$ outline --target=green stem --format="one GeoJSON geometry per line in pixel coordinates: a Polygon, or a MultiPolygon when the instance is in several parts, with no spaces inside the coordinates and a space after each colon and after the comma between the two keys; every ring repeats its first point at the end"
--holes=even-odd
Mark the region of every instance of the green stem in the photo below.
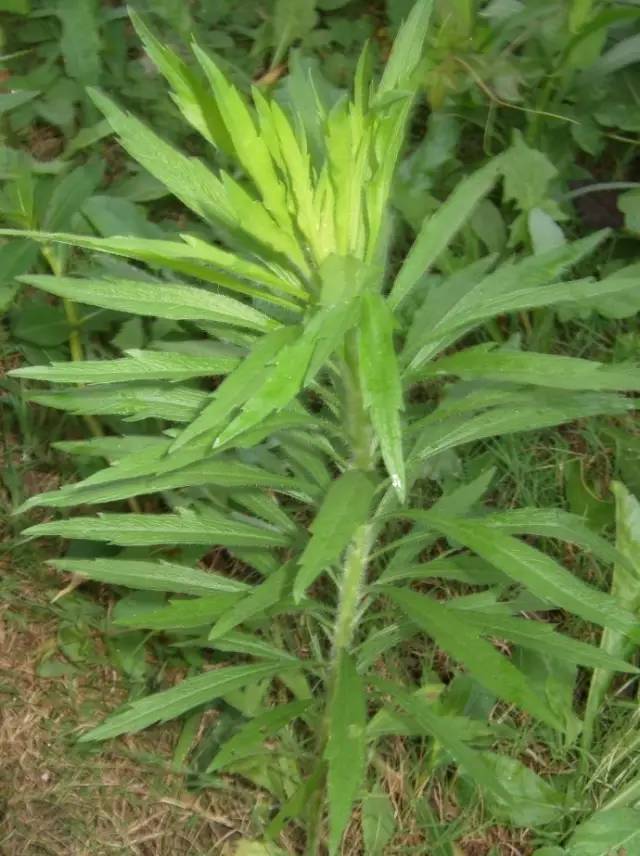
{"type": "MultiPolygon", "coordinates": [[[[324,718],[318,735],[317,756],[322,757],[325,752],[329,728],[328,713],[331,709],[341,657],[350,650],[358,621],[362,592],[367,570],[374,532],[373,524],[367,523],[357,530],[346,553],[339,588],[338,608],[334,625],[331,659],[326,680],[326,705],[324,718]]],[[[376,462],[372,427],[364,403],[364,399],[359,381],[356,340],[354,336],[349,336],[345,350],[345,363],[343,369],[345,429],[350,441],[352,468],[371,473],[376,462]]],[[[317,856],[321,853],[322,831],[324,811],[326,775],[323,775],[309,811],[308,837],[305,856],[317,856]]]]}

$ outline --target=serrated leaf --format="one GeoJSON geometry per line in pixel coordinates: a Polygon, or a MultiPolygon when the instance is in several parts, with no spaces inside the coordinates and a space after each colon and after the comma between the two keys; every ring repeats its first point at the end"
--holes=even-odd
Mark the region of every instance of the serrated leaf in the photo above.
{"type": "Polygon", "coordinates": [[[119,415],[133,421],[154,417],[176,422],[187,422],[194,418],[208,400],[207,394],[198,390],[174,385],[159,385],[140,383],[101,385],[76,389],[54,390],[42,393],[31,393],[28,397],[30,401],[57,409],[65,410],[78,415],[119,415]]]}
{"type": "Polygon", "coordinates": [[[466,622],[464,615],[430,598],[405,589],[390,589],[388,595],[414,623],[434,638],[437,644],[457,660],[462,663],[476,680],[499,697],[522,708],[551,727],[562,731],[564,726],[547,704],[532,690],[526,677],[488,642],[484,641],[476,628],[466,622]]]}
{"type": "Polygon", "coordinates": [[[262,331],[274,327],[275,323],[262,313],[250,306],[232,298],[196,287],[175,283],[117,279],[89,279],[40,275],[20,277],[20,281],[49,293],[89,305],[146,316],[176,320],[208,321],[262,331]]]}
{"type": "Polygon", "coordinates": [[[125,358],[113,360],[100,360],[54,363],[49,366],[29,366],[13,370],[10,374],[14,376],[55,383],[90,383],[94,384],[135,381],[176,381],[199,377],[215,376],[228,373],[239,364],[238,358],[221,354],[215,357],[197,356],[157,351],[132,350],[125,351],[125,358]]]}
{"type": "Polygon", "coordinates": [[[396,278],[389,296],[390,307],[394,308],[406,297],[424,275],[437,261],[452,239],[470,217],[479,201],[488,194],[498,178],[501,162],[499,158],[494,159],[460,183],[451,195],[423,225],[396,278]]]}
{"type": "Polygon", "coordinates": [[[417,694],[413,694],[390,682],[376,677],[374,683],[407,713],[421,727],[424,732],[437,740],[451,756],[474,780],[480,786],[508,801],[509,794],[495,774],[494,770],[481,753],[471,748],[461,739],[460,730],[452,727],[454,717],[444,716],[433,709],[433,705],[417,694]]]}
{"type": "MultiPolygon", "coordinates": [[[[556,632],[554,625],[548,624],[532,619],[522,619],[509,616],[492,614],[465,609],[463,615],[464,621],[481,629],[483,633],[505,639],[523,647],[539,651],[555,658],[579,665],[595,668],[605,668],[615,671],[633,673],[640,671],[619,656],[613,656],[594,646],[556,632]]],[[[456,608],[456,598],[450,602],[451,608],[456,608]]]]}
{"type": "Polygon", "coordinates": [[[114,620],[115,625],[133,628],[140,628],[158,631],[171,631],[191,629],[211,625],[215,619],[232,607],[242,596],[242,592],[220,592],[203,597],[174,600],[167,605],[159,609],[145,609],[137,613],[134,609],[125,615],[114,620]]]}
{"type": "Polygon", "coordinates": [[[363,297],[361,322],[359,328],[359,368],[366,406],[369,410],[380,445],[383,458],[393,486],[402,503],[406,495],[405,473],[400,412],[404,407],[402,388],[393,339],[394,320],[383,296],[367,292],[363,297]]]}
{"type": "Polygon", "coordinates": [[[170,689],[151,695],[127,705],[122,709],[109,717],[103,724],[81,736],[80,742],[100,741],[126,733],[135,733],[153,724],[165,722],[203,704],[207,704],[222,696],[249,684],[271,678],[285,667],[282,663],[259,663],[217,669],[195,677],[188,678],[170,689]]]}
{"type": "Polygon", "coordinates": [[[192,544],[257,547],[274,547],[288,545],[288,538],[270,528],[238,522],[227,516],[209,511],[205,517],[190,511],[181,514],[102,514],[97,517],[78,517],[67,520],[37,524],[24,530],[23,534],[29,537],[54,536],[75,539],[102,541],[123,546],[149,546],[163,544],[192,544]]]}
{"type": "Polygon", "coordinates": [[[492,344],[483,344],[462,350],[428,365],[422,373],[422,377],[453,374],[465,379],[486,379],[492,381],[529,384],[569,390],[603,390],[636,391],[640,388],[640,367],[632,363],[606,364],[594,361],[564,356],[500,349],[492,344]]]}
{"type": "Polygon", "coordinates": [[[67,74],[85,85],[93,85],[99,82],[101,68],[100,54],[101,48],[101,41],[98,23],[98,5],[96,0],[57,0],[56,11],[62,22],[62,35],[60,43],[67,74]]]}
{"type": "Polygon", "coordinates": [[[316,516],[310,526],[311,537],[298,562],[299,568],[293,588],[294,598],[299,601],[306,590],[319,575],[337,561],[352,539],[358,529],[366,522],[373,497],[375,487],[371,479],[358,470],[349,470],[332,482],[327,491],[316,516]]]}
{"type": "Polygon", "coordinates": [[[365,688],[349,654],[343,651],[337,667],[335,682],[328,710],[328,738],[325,754],[328,764],[327,783],[329,818],[329,853],[333,856],[338,852],[344,831],[350,818],[353,804],[357,797],[364,778],[366,753],[365,732],[367,714],[365,688]]]}
{"type": "Polygon", "coordinates": [[[451,520],[433,516],[430,521],[438,531],[469,548],[498,568],[509,577],[524,586],[535,595],[555,606],[560,607],[581,618],[623,633],[631,639],[640,640],[640,620],[617,603],[614,598],[588,585],[572,574],[550,557],[520,540],[504,534],[476,520],[451,520]]]}
{"type": "Polygon", "coordinates": [[[244,598],[217,621],[209,635],[209,640],[216,640],[222,638],[237,626],[259,614],[263,613],[274,605],[284,600],[287,594],[290,585],[292,569],[290,564],[285,564],[269,575],[266,580],[247,593],[244,598]]]}
{"type": "Polygon", "coordinates": [[[303,715],[308,710],[311,701],[296,701],[285,705],[281,705],[258,716],[240,727],[223,745],[207,768],[207,774],[231,766],[238,761],[248,757],[254,757],[260,750],[265,741],[272,738],[295,719],[303,715]]]}
{"type": "MultiPolygon", "coordinates": [[[[616,502],[616,545],[621,557],[614,565],[611,587],[611,594],[621,606],[636,614],[640,613],[640,504],[635,496],[620,482],[612,484],[616,502]]],[[[603,666],[592,675],[585,711],[585,723],[582,738],[583,746],[588,749],[593,735],[594,727],[613,677],[613,667],[603,666]]],[[[603,631],[599,646],[603,653],[616,658],[625,658],[630,656],[637,644],[629,640],[621,630],[614,627],[608,627],[603,631]]]]}
{"type": "Polygon", "coordinates": [[[153,562],[124,559],[80,559],[62,558],[48,562],[59,571],[72,573],[97,581],[144,591],[170,592],[194,595],[206,595],[220,592],[242,593],[250,589],[246,583],[214,573],[167,562],[153,562]]]}

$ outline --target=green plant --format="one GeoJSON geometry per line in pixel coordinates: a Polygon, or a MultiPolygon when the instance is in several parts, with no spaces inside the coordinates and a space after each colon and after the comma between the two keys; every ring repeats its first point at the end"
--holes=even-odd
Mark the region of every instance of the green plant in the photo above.
{"type": "MultiPolygon", "coordinates": [[[[338,852],[355,803],[367,790],[367,772],[391,735],[429,740],[425,775],[442,776],[453,763],[461,769],[460,787],[480,787],[496,813],[516,825],[563,823],[562,795],[517,760],[489,751],[496,738],[514,736],[518,716],[574,741],[580,728],[570,693],[578,665],[610,671],[637,671],[616,654],[559,633],[552,624],[522,615],[560,609],[639,643],[640,623],[635,615],[517,535],[557,539],[584,547],[606,563],[628,560],[574,514],[548,508],[492,508],[489,469],[423,508],[418,487],[445,453],[478,440],[634,409],[640,374],[635,364],[606,364],[473,342],[472,333],[500,315],[624,294],[637,285],[629,274],[564,281],[563,276],[604,240],[604,232],[518,261],[489,256],[441,276],[438,260],[500,178],[504,161],[496,157],[466,179],[423,225],[405,258],[396,257],[388,202],[393,174],[405,137],[432,3],[420,0],[402,28],[380,81],[372,82],[366,48],[359,59],[352,96],[326,108],[312,85],[285,108],[254,90],[252,110],[204,50],[193,47],[209,83],[206,88],[133,17],[148,52],[165,72],[182,113],[213,147],[236,160],[235,172],[217,171],[173,148],[97,90],[91,95],[130,154],[209,227],[212,241],[186,234],[174,238],[96,237],[30,232],[27,237],[129,258],[152,269],[129,267],[129,277],[27,276],[23,283],[80,305],[171,321],[172,338],[114,360],[100,359],[17,369],[13,376],[73,386],[30,394],[31,400],[75,413],[144,420],[144,430],[59,444],[68,453],[109,458],[112,466],[23,505],[63,508],[139,499],[147,513],[104,513],[36,524],[27,536],[56,536],[113,545],[97,555],[70,555],[53,563],[61,570],[135,591],[117,605],[114,627],[165,635],[195,673],[168,689],[134,700],[81,738],[86,742],[111,738],[223,702],[238,711],[230,735],[200,769],[203,777],[224,770],[241,774],[272,792],[279,809],[263,831],[273,841],[290,821],[305,827],[307,853],[338,852]],[[391,677],[417,633],[429,636],[431,659],[396,681],[391,677]],[[464,681],[482,688],[497,715],[481,726],[467,714],[464,681]],[[511,644],[510,657],[493,646],[494,638],[511,644]],[[551,685],[559,673],[567,683],[559,690],[551,685]]],[[[199,720],[187,717],[181,742],[188,746],[199,720]]]]}

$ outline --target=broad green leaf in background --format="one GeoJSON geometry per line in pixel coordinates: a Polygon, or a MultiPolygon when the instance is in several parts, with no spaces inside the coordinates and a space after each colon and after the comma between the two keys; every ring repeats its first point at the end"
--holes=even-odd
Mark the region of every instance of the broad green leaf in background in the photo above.
{"type": "Polygon", "coordinates": [[[97,0],[57,0],[57,13],[61,19],[62,27],[61,47],[67,73],[71,77],[76,79],[85,86],[96,85],[99,81],[101,70],[101,40],[99,26],[99,5],[97,0]]]}
{"type": "Polygon", "coordinates": [[[334,686],[328,709],[329,731],[325,755],[328,765],[329,853],[333,856],[338,853],[342,837],[350,817],[353,804],[358,795],[364,779],[366,754],[365,733],[367,711],[365,689],[351,656],[341,651],[334,686]]]}
{"type": "Polygon", "coordinates": [[[384,856],[385,850],[394,835],[396,828],[396,823],[394,807],[388,796],[381,790],[377,789],[364,796],[362,803],[362,818],[361,822],[365,856],[384,856]]]}
{"type": "Polygon", "coordinates": [[[567,846],[566,852],[567,856],[616,856],[626,854],[632,856],[640,846],[640,812],[630,808],[623,808],[598,811],[587,820],[580,824],[572,836],[567,846]]]}

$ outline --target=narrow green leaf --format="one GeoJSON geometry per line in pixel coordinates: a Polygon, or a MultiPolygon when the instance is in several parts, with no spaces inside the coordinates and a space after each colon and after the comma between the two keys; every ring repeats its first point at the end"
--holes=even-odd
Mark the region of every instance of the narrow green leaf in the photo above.
{"type": "Polygon", "coordinates": [[[233,227],[235,219],[227,198],[223,183],[196,158],[186,156],[164,141],[139,120],[124,111],[103,93],[91,87],[89,94],[119,137],[125,150],[188,207],[205,220],[216,222],[221,221],[233,227]]]}
{"type": "Polygon", "coordinates": [[[466,622],[464,614],[440,604],[432,598],[419,595],[407,589],[389,589],[388,595],[414,623],[434,638],[437,644],[458,661],[485,687],[499,697],[522,708],[543,722],[560,731],[564,730],[564,725],[543,699],[531,688],[527,679],[513,664],[490,644],[482,639],[478,629],[466,622]]]}
{"type": "Polygon", "coordinates": [[[159,609],[141,609],[138,614],[133,610],[123,617],[113,620],[116,625],[134,628],[141,628],[158,631],[170,631],[191,629],[210,625],[222,614],[232,607],[242,596],[242,592],[219,592],[213,595],[208,595],[203,597],[172,600],[169,604],[159,609]]]}
{"type": "Polygon", "coordinates": [[[366,522],[374,493],[374,484],[366,475],[356,470],[349,470],[331,483],[314,520],[310,525],[311,537],[299,560],[299,570],[295,580],[293,592],[295,600],[300,600],[306,590],[320,574],[338,560],[352,539],[358,528],[366,522]]]}
{"type": "Polygon", "coordinates": [[[89,279],[40,275],[20,277],[20,281],[55,295],[89,305],[146,316],[176,320],[188,320],[209,321],[263,331],[275,326],[274,322],[252,307],[232,298],[196,287],[176,283],[115,279],[89,279]]]}
{"type": "Polygon", "coordinates": [[[605,390],[636,391],[640,388],[640,367],[633,364],[615,364],[607,365],[594,361],[568,357],[503,349],[497,350],[494,344],[484,344],[463,350],[432,363],[421,373],[423,377],[453,374],[465,379],[486,379],[499,382],[522,383],[573,390],[605,390]]]}
{"type": "Polygon", "coordinates": [[[379,441],[384,461],[400,501],[404,502],[406,491],[404,458],[402,444],[402,431],[400,421],[400,412],[404,407],[402,387],[393,339],[394,320],[385,300],[380,295],[368,292],[363,297],[361,323],[359,329],[359,366],[366,405],[370,412],[372,421],[379,441]]]}
{"type": "MultiPolygon", "coordinates": [[[[640,613],[640,504],[621,482],[613,483],[613,490],[616,501],[616,544],[621,557],[614,565],[611,587],[611,594],[621,606],[636,614],[640,613]]],[[[585,720],[582,742],[583,746],[588,749],[593,736],[594,727],[613,677],[613,667],[603,665],[600,669],[596,670],[592,677],[585,710],[585,720]]],[[[604,629],[600,643],[602,653],[615,658],[624,658],[629,657],[639,641],[632,642],[627,639],[623,631],[612,626],[604,629]]]]}
{"type": "Polygon", "coordinates": [[[393,285],[389,298],[390,307],[394,308],[405,298],[416,285],[424,274],[435,264],[452,239],[472,215],[476,205],[491,189],[498,178],[501,162],[498,157],[494,159],[459,184],[451,195],[437,210],[432,216],[425,220],[416,239],[403,264],[393,285]]]}
{"type": "Polygon", "coordinates": [[[327,781],[329,816],[329,854],[333,856],[338,853],[343,834],[350,818],[353,804],[357,797],[364,778],[366,751],[365,734],[367,711],[365,688],[356,670],[354,662],[346,652],[341,652],[336,674],[335,684],[329,704],[329,720],[328,739],[325,755],[328,765],[327,781]]]}
{"type": "Polygon", "coordinates": [[[206,516],[183,510],[182,514],[102,514],[97,517],[78,517],[67,520],[37,524],[23,531],[27,537],[53,536],[75,539],[102,541],[123,546],[149,546],[163,544],[192,544],[258,547],[274,547],[287,545],[289,539],[273,529],[239,522],[228,516],[208,511],[206,516]]]}
{"type": "Polygon", "coordinates": [[[153,724],[165,722],[203,704],[207,704],[220,697],[252,683],[271,678],[285,667],[282,663],[257,663],[216,669],[194,677],[188,678],[170,689],[151,695],[127,705],[120,711],[112,715],[101,725],[80,737],[81,742],[99,741],[115,737],[124,733],[135,733],[153,724]]]}
{"type": "Polygon", "coordinates": [[[493,768],[481,754],[466,745],[460,735],[460,729],[452,728],[453,718],[437,713],[429,702],[415,694],[408,693],[402,688],[388,681],[375,677],[375,683],[383,692],[387,694],[414,719],[424,732],[435,738],[459,765],[474,779],[477,784],[504,799],[509,800],[509,793],[497,777],[493,768]]]}
{"type": "Polygon", "coordinates": [[[379,102],[384,96],[406,88],[411,85],[411,79],[421,59],[424,42],[428,31],[433,5],[433,0],[417,0],[407,18],[402,25],[394,42],[391,53],[378,88],[377,98],[379,102]]]}
{"type": "MultiPolygon", "coordinates": [[[[311,701],[296,701],[285,705],[281,705],[263,713],[241,726],[222,746],[209,765],[206,772],[209,773],[229,767],[241,760],[258,755],[265,741],[272,739],[276,734],[307,711],[310,705],[311,701]]],[[[274,752],[270,746],[269,751],[274,752]]]]}
{"type": "Polygon", "coordinates": [[[290,564],[285,564],[269,575],[266,580],[248,592],[243,599],[218,620],[209,634],[209,640],[215,640],[223,638],[233,629],[257,615],[264,614],[266,610],[285,599],[289,589],[292,569],[290,564]]]}
{"type": "Polygon", "coordinates": [[[114,360],[100,360],[54,363],[49,366],[29,366],[13,370],[10,374],[14,376],[56,383],[106,383],[132,381],[159,381],[163,380],[176,381],[199,377],[214,376],[227,373],[237,366],[239,361],[237,357],[222,355],[212,357],[187,355],[168,352],[136,350],[125,351],[126,358],[114,360]]]}
{"type": "Polygon", "coordinates": [[[509,577],[524,586],[535,595],[584,619],[619,632],[636,641],[640,641],[640,619],[618,604],[614,598],[588,585],[572,574],[550,557],[521,541],[474,520],[452,520],[432,516],[431,521],[435,528],[448,537],[464,545],[501,570],[509,577]]]}
{"type": "Polygon", "coordinates": [[[214,573],[166,562],[153,562],[124,559],[76,559],[62,558],[48,562],[59,571],[73,573],[97,581],[139,590],[169,592],[196,595],[207,595],[220,592],[242,593],[250,589],[246,583],[214,573]]]}
{"type": "Polygon", "coordinates": [[[154,417],[176,422],[187,422],[194,418],[208,400],[207,394],[198,390],[174,385],[147,384],[141,383],[131,383],[93,386],[76,389],[52,390],[45,393],[32,393],[27,396],[29,400],[45,406],[68,411],[78,415],[90,414],[119,415],[133,421],[154,417]]]}

